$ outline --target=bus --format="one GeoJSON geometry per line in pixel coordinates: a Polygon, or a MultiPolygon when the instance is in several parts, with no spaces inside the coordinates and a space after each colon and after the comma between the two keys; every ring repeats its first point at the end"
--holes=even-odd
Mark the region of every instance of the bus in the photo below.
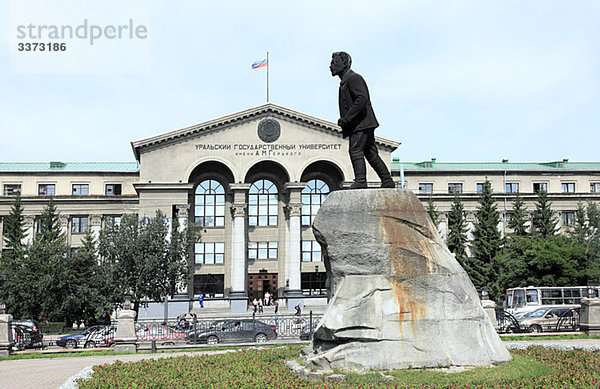
{"type": "Polygon", "coordinates": [[[520,287],[507,289],[504,307],[512,316],[518,317],[526,313],[531,312],[539,308],[554,306],[552,307],[560,306],[578,308],[580,307],[581,298],[586,297],[599,297],[600,286],[584,286],[562,287],[540,287],[530,286],[528,287],[520,287]]]}

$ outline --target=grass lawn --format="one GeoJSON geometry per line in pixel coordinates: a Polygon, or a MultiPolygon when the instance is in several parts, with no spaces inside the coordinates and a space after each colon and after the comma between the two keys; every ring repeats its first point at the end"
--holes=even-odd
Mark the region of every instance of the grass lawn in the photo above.
{"type": "Polygon", "coordinates": [[[600,352],[587,352],[580,350],[562,351],[533,347],[512,353],[515,361],[493,368],[478,368],[458,373],[447,373],[429,370],[410,370],[363,374],[348,374],[345,382],[325,382],[297,378],[283,365],[286,360],[297,359],[302,345],[295,345],[265,349],[249,349],[221,355],[183,356],[157,360],[144,360],[132,363],[118,363],[95,367],[93,377],[79,382],[80,389],[113,388],[271,388],[445,388],[598,388],[600,384],[600,352]]]}

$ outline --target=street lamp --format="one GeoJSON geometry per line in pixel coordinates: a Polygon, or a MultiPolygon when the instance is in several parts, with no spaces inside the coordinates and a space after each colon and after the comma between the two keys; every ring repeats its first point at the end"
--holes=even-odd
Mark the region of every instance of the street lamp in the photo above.
{"type": "Polygon", "coordinates": [[[319,271],[319,265],[315,265],[315,280],[319,286],[319,296],[321,293],[321,285],[320,283],[318,271],[319,271]]]}
{"type": "Polygon", "coordinates": [[[588,287],[587,292],[588,298],[594,298],[595,296],[595,289],[592,287],[588,287]]]}

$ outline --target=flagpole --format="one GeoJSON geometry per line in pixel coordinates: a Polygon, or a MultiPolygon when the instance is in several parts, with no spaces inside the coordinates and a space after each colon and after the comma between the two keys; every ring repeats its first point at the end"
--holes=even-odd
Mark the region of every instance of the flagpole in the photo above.
{"type": "Polygon", "coordinates": [[[266,55],[267,63],[267,74],[266,83],[267,81],[266,90],[266,95],[267,103],[269,103],[269,66],[270,68],[269,59],[269,54],[268,50],[266,55]]]}

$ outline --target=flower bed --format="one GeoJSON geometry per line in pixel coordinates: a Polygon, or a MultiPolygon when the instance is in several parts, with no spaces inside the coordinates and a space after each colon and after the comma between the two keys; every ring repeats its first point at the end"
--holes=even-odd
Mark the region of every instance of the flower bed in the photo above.
{"type": "Polygon", "coordinates": [[[248,349],[244,351],[219,355],[181,356],[166,359],[146,360],[133,363],[118,363],[94,367],[93,377],[79,382],[79,389],[110,388],[244,388],[358,388],[362,387],[401,388],[535,388],[598,388],[600,381],[600,352],[550,350],[537,347],[513,352],[515,361],[495,368],[479,368],[459,373],[450,374],[428,370],[415,370],[386,372],[387,378],[380,372],[365,374],[349,374],[345,382],[326,382],[296,378],[284,365],[285,360],[297,359],[301,345],[280,348],[260,349],[248,349]]]}

